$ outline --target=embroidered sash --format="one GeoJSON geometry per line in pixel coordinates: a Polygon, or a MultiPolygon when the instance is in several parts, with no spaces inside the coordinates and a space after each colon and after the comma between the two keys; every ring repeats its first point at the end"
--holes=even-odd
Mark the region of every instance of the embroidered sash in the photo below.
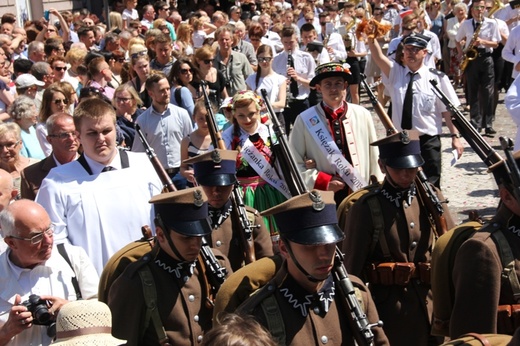
{"type": "Polygon", "coordinates": [[[242,156],[255,171],[267,182],[272,186],[282,193],[287,199],[291,198],[291,194],[285,181],[279,177],[276,171],[265,158],[263,154],[259,151],[248,138],[244,143],[241,152],[242,156]]]}
{"type": "Polygon", "coordinates": [[[359,173],[345,158],[334,141],[325,123],[321,119],[318,114],[308,113],[301,113],[301,117],[309,132],[323,154],[331,164],[333,168],[346,184],[350,187],[352,191],[356,191],[367,185],[367,184],[359,173]]]}

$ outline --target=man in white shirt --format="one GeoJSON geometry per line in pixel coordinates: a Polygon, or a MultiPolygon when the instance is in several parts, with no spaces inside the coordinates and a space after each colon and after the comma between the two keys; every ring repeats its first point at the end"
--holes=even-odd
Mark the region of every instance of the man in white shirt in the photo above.
{"type": "Polygon", "coordinates": [[[100,273],[108,259],[121,248],[142,236],[140,230],[143,225],[153,225],[153,208],[147,201],[162,190],[162,185],[148,158],[143,154],[117,150],[116,144],[116,114],[111,105],[99,99],[88,99],[79,104],[74,113],[74,121],[84,152],[77,160],[52,169],[43,181],[35,200],[46,209],[56,227],[56,242],[68,241],[73,244],[83,247],[100,273]]]}
{"type": "Polygon", "coordinates": [[[143,18],[140,23],[148,29],[153,25],[153,20],[154,22],[156,12],[153,6],[153,5],[148,4],[143,7],[143,18]]]}
{"type": "Polygon", "coordinates": [[[34,303],[29,309],[25,303],[32,294],[37,295],[42,299],[36,304],[42,304],[50,314],[52,322],[62,306],[72,300],[96,298],[99,279],[95,269],[83,249],[65,243],[60,250],[54,244],[54,226],[45,210],[37,203],[27,200],[21,200],[12,203],[0,213],[0,224],[4,238],[10,248],[0,256],[0,345],[48,345],[52,343],[53,335],[49,335],[48,323],[37,323],[39,315],[34,314],[34,303]]]}

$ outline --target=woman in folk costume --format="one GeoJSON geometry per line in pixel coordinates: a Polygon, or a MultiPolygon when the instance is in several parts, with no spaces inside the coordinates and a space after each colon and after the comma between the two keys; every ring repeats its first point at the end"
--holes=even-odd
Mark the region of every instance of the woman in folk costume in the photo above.
{"type": "MultiPolygon", "coordinates": [[[[281,171],[275,164],[275,158],[271,150],[271,141],[272,129],[260,122],[260,112],[263,102],[261,98],[252,91],[240,91],[233,97],[231,105],[233,117],[233,125],[224,131],[223,136],[227,149],[238,150],[239,154],[237,158],[237,176],[239,183],[243,190],[245,204],[254,208],[261,212],[281,203],[291,196],[281,171]]],[[[278,233],[273,217],[264,217],[264,222],[272,237],[273,244],[278,243],[278,233]]]]}

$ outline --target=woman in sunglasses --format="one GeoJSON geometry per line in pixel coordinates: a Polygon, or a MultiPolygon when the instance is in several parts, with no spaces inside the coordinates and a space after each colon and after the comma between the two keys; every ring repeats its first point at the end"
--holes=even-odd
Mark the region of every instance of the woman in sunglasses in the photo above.
{"type": "Polygon", "coordinates": [[[143,102],[143,106],[147,108],[151,106],[152,101],[150,97],[145,89],[145,84],[146,80],[150,73],[150,59],[148,55],[148,50],[144,45],[134,44],[131,48],[129,53],[130,59],[130,71],[132,79],[127,83],[134,87],[143,102]]]}
{"type": "Polygon", "coordinates": [[[285,107],[286,103],[287,78],[275,72],[272,68],[273,51],[270,45],[261,45],[257,50],[258,67],[257,72],[251,75],[246,79],[246,83],[249,90],[253,90],[259,95],[261,95],[261,90],[265,89],[281,126],[285,125],[284,117],[282,113],[285,107]]]}
{"type": "Polygon", "coordinates": [[[173,64],[168,80],[169,80],[171,87],[171,93],[170,102],[175,105],[180,107],[186,109],[191,117],[193,116],[194,104],[194,99],[199,99],[202,95],[192,84],[197,73],[195,68],[191,61],[185,58],[181,58],[173,64]]]}
{"type": "Polygon", "coordinates": [[[117,51],[112,52],[112,57],[109,61],[110,68],[112,72],[112,79],[113,83],[115,81],[118,87],[122,83],[121,76],[121,72],[123,68],[123,65],[125,61],[124,53],[121,51],[117,50],[117,51]]]}
{"type": "Polygon", "coordinates": [[[64,90],[57,83],[53,83],[45,90],[43,94],[41,107],[39,115],[39,121],[36,127],[37,136],[41,146],[46,156],[50,155],[52,149],[46,138],[47,136],[46,121],[53,113],[68,113],[69,107],[69,100],[64,90]]]}
{"type": "Polygon", "coordinates": [[[228,94],[226,88],[225,78],[223,74],[213,66],[213,61],[215,56],[215,52],[209,45],[205,45],[198,49],[197,49],[194,55],[194,62],[199,71],[200,78],[206,82],[208,86],[208,94],[211,102],[218,107],[219,107],[224,99],[228,97],[228,94]]]}
{"type": "Polygon", "coordinates": [[[112,100],[112,104],[116,111],[116,123],[118,126],[118,136],[117,140],[119,146],[130,148],[132,147],[135,136],[134,122],[143,111],[138,107],[142,106],[142,102],[134,88],[128,84],[124,84],[115,89],[115,96],[112,100]]]}

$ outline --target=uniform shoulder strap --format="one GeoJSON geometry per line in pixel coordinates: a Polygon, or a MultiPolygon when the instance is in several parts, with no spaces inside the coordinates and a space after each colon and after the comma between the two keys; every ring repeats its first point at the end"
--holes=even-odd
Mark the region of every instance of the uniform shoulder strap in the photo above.
{"type": "MultiPolygon", "coordinates": [[[[138,272],[141,280],[146,309],[143,326],[148,326],[149,322],[151,321],[154,330],[157,336],[160,345],[164,345],[170,342],[167,336],[160,317],[157,305],[157,297],[156,286],[152,274],[148,265],[145,265],[140,268],[138,272]]],[[[140,340],[141,338],[141,341],[147,328],[146,327],[141,330],[140,340]]]]}
{"type": "Polygon", "coordinates": [[[280,311],[279,306],[274,296],[275,295],[269,295],[263,299],[260,305],[265,315],[268,329],[271,334],[276,341],[278,345],[282,346],[286,345],[286,339],[285,326],[282,315],[280,311]]]}
{"type": "Polygon", "coordinates": [[[366,199],[371,213],[373,225],[373,232],[372,237],[371,248],[370,252],[373,253],[379,240],[381,247],[381,249],[385,258],[390,258],[390,251],[384,233],[384,220],[381,205],[378,198],[373,194],[366,197],[366,199]]]}
{"type": "Polygon", "coordinates": [[[507,278],[510,284],[515,302],[518,303],[520,302],[520,283],[517,275],[515,269],[515,259],[512,252],[511,248],[507,240],[502,232],[497,227],[491,234],[497,245],[501,261],[503,268],[502,273],[502,277],[507,278]]]}
{"type": "Polygon", "coordinates": [[[64,243],[59,243],[61,244],[57,244],[57,249],[60,254],[68,264],[72,270],[74,274],[74,275],[71,280],[76,294],[76,299],[81,301],[82,297],[82,296],[78,281],[76,275],[74,268],[67,253],[65,249],[64,243]]]}

